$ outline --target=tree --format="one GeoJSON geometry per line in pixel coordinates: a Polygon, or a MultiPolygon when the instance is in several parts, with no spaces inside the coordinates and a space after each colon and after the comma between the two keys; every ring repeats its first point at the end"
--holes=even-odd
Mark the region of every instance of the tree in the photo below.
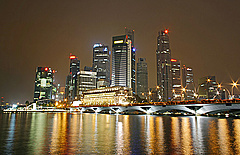
{"type": "Polygon", "coordinates": [[[27,107],[29,105],[29,101],[27,101],[25,103],[27,107]]]}

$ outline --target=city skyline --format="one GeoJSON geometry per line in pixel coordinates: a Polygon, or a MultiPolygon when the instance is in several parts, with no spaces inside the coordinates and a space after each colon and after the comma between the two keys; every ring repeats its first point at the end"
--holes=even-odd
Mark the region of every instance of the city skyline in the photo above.
{"type": "Polygon", "coordinates": [[[239,2],[220,1],[214,2],[205,1],[199,2],[193,2],[185,0],[180,2],[169,2],[165,1],[157,2],[148,2],[138,1],[128,2],[128,6],[123,5],[125,1],[119,2],[110,2],[104,1],[100,3],[82,2],[63,3],[55,1],[49,2],[28,2],[22,3],[17,1],[13,4],[4,1],[0,7],[1,27],[0,33],[1,69],[1,86],[0,95],[4,100],[12,103],[30,101],[33,99],[35,69],[39,66],[49,66],[57,70],[55,77],[57,82],[64,86],[66,76],[69,71],[69,54],[71,53],[78,56],[81,61],[81,70],[83,66],[91,66],[92,54],[92,46],[100,41],[111,48],[111,38],[115,35],[120,35],[124,33],[124,27],[135,29],[135,46],[137,50],[136,58],[143,57],[147,58],[149,77],[149,87],[156,87],[156,39],[158,31],[168,28],[171,45],[172,57],[180,60],[184,63],[193,68],[195,82],[199,78],[206,76],[212,75],[216,76],[218,82],[231,83],[231,79],[237,81],[240,76],[238,69],[239,65],[238,61],[240,45],[237,43],[240,39],[238,35],[240,31],[238,28],[240,24],[238,20],[240,12],[238,11],[239,2]],[[105,6],[106,11],[98,13],[96,7],[105,6]],[[115,12],[118,9],[122,9],[120,14],[115,12]],[[130,13],[126,12],[130,9],[130,13]]]}

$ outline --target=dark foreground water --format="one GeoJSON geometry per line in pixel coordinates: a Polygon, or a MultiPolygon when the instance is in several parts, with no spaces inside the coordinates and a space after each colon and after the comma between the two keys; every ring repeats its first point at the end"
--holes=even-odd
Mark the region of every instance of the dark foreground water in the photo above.
{"type": "Polygon", "coordinates": [[[10,114],[0,113],[0,154],[78,154],[240,154],[240,119],[193,116],[191,117],[176,117],[162,116],[140,115],[122,115],[88,114],[52,113],[39,113],[17,114],[10,114]]]}

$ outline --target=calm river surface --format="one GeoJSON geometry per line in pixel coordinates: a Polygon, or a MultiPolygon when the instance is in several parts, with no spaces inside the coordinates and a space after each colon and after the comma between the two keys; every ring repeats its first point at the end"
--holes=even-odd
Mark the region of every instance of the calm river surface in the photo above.
{"type": "Polygon", "coordinates": [[[38,113],[14,114],[0,113],[0,154],[225,154],[240,154],[240,119],[195,116],[183,117],[158,116],[146,115],[119,115],[97,114],[61,113],[38,113]]]}

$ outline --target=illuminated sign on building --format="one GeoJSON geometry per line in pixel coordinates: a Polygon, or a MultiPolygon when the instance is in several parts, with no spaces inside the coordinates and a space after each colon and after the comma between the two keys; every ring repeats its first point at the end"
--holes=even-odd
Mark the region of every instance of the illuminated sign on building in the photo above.
{"type": "Polygon", "coordinates": [[[118,40],[113,42],[115,43],[113,44],[119,44],[125,42],[122,40],[118,40]]]}
{"type": "Polygon", "coordinates": [[[171,59],[171,62],[177,62],[177,60],[175,59],[171,59]]]}
{"type": "Polygon", "coordinates": [[[94,44],[93,48],[100,47],[103,45],[101,44],[94,44]]]}
{"type": "Polygon", "coordinates": [[[71,55],[70,58],[71,59],[76,59],[76,56],[75,55],[71,55]]]}

